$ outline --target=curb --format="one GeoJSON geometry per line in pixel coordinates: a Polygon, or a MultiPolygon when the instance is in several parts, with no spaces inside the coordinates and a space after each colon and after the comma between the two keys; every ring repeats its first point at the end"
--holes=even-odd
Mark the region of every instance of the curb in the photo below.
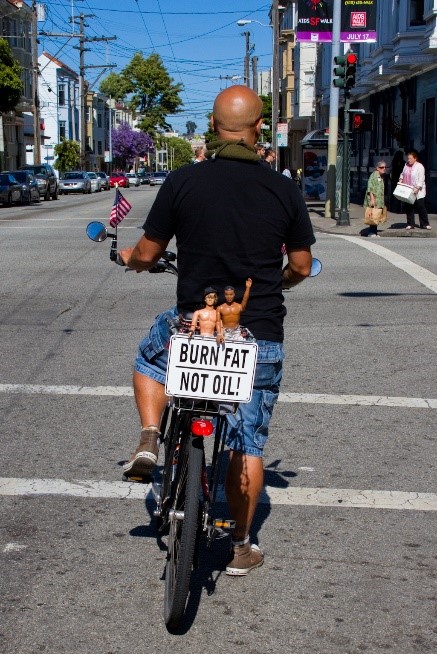
{"type": "MultiPolygon", "coordinates": [[[[367,237],[368,227],[364,224],[363,215],[363,207],[356,205],[349,205],[349,213],[350,225],[337,225],[336,220],[324,216],[324,206],[316,207],[309,205],[308,209],[313,228],[315,232],[342,235],[346,235],[367,237]]],[[[387,222],[380,226],[378,230],[378,236],[383,237],[426,238],[437,238],[437,214],[429,214],[429,222],[432,227],[432,231],[423,230],[418,227],[418,218],[416,215],[416,229],[409,231],[405,229],[407,223],[405,215],[392,212],[387,212],[387,222]]]]}

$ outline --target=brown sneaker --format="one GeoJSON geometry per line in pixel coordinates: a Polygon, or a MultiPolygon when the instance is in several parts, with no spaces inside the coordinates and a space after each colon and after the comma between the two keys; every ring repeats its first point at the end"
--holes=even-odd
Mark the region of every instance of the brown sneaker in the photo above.
{"type": "Polygon", "coordinates": [[[123,465],[124,474],[130,477],[145,477],[150,475],[157,461],[159,450],[160,441],[159,439],[160,433],[156,427],[150,427],[141,430],[140,444],[132,455],[127,463],[123,465]]]}
{"type": "Polygon", "coordinates": [[[226,574],[233,576],[245,576],[253,569],[262,566],[264,561],[264,554],[257,545],[247,543],[243,545],[234,546],[233,550],[232,559],[226,568],[226,574]]]}

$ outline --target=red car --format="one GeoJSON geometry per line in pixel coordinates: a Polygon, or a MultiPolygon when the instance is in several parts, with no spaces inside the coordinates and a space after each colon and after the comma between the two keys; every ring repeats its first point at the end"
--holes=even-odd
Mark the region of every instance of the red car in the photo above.
{"type": "Polygon", "coordinates": [[[130,185],[129,180],[124,172],[113,172],[110,176],[109,181],[110,187],[115,187],[116,183],[120,187],[128,188],[130,185]]]}

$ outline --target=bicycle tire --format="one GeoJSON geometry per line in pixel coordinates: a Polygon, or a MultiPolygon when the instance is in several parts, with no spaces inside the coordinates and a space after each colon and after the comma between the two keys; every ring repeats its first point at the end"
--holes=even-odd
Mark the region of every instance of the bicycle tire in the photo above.
{"type": "Polygon", "coordinates": [[[165,574],[164,620],[168,628],[177,628],[184,613],[188,595],[194,555],[198,533],[199,505],[199,496],[201,473],[203,462],[203,439],[189,436],[185,441],[179,454],[175,493],[172,504],[172,509],[185,512],[183,520],[171,518],[168,542],[168,550],[165,574]]]}

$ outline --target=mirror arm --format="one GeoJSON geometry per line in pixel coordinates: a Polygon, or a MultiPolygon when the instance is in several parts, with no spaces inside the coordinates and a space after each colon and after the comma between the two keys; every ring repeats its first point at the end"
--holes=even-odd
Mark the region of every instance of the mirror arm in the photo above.
{"type": "Polygon", "coordinates": [[[118,256],[117,249],[117,235],[113,233],[112,238],[110,253],[110,260],[113,261],[117,261],[117,254],[118,256]]]}

